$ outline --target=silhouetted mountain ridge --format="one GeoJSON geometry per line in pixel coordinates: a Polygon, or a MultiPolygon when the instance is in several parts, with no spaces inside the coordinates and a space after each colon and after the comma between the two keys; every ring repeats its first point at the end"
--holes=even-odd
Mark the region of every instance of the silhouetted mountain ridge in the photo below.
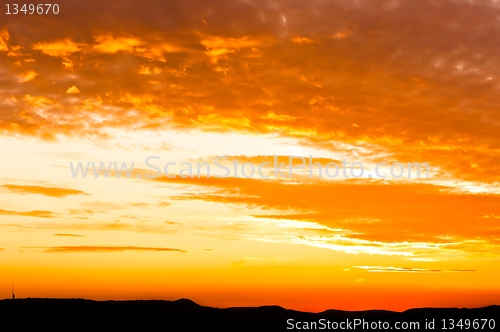
{"type": "Polygon", "coordinates": [[[370,322],[381,321],[391,325],[397,322],[418,322],[422,325],[434,320],[439,324],[442,319],[484,319],[495,320],[494,324],[500,326],[500,305],[495,305],[479,308],[417,308],[399,312],[383,310],[351,311],[336,310],[332,309],[317,313],[305,312],[287,309],[276,305],[253,307],[214,308],[201,305],[189,299],[184,298],[173,301],[157,300],[99,301],[82,299],[27,298],[29,299],[0,300],[0,317],[4,323],[19,322],[37,327],[44,326],[62,326],[71,327],[76,324],[80,327],[108,326],[114,328],[122,327],[126,328],[147,326],[162,327],[169,331],[190,331],[194,329],[217,331],[246,331],[250,330],[279,331],[295,326],[301,327],[314,322],[319,326],[320,322],[334,324],[347,323],[352,324],[354,320],[370,322]]]}

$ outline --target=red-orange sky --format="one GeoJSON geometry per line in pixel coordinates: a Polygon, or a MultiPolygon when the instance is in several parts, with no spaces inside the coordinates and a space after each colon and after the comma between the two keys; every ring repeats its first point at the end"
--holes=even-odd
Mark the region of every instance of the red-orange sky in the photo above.
{"type": "MultiPolygon", "coordinates": [[[[175,299],[186,296],[202,304],[222,307],[274,304],[301,310],[350,309],[402,309],[424,306],[476,306],[500,303],[500,45],[500,5],[495,1],[353,1],[89,1],[64,1],[58,14],[4,14],[0,23],[0,141],[3,157],[0,166],[0,297],[9,297],[13,283],[18,297],[81,297],[99,299],[175,299]],[[158,156],[151,162],[161,168],[168,162],[203,162],[213,166],[216,156],[227,156],[226,166],[234,159],[243,162],[286,161],[291,154],[323,163],[359,162],[371,169],[378,162],[426,162],[430,167],[430,178],[322,178],[299,172],[292,178],[199,178],[135,177],[147,173],[145,158],[158,156]],[[135,162],[134,177],[72,177],[70,162],[135,162]]],[[[179,175],[180,168],[172,167],[170,173],[179,175]]]]}

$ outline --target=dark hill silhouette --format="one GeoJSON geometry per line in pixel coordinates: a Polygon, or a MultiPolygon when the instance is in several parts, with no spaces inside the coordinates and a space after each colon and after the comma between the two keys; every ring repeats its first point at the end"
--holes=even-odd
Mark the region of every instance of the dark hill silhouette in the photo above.
{"type": "MultiPolygon", "coordinates": [[[[0,300],[0,326],[5,327],[11,325],[19,327],[30,326],[34,328],[47,327],[52,328],[61,327],[67,330],[86,328],[98,331],[105,327],[115,330],[119,328],[142,330],[147,327],[162,331],[291,331],[291,326],[312,327],[311,323],[316,322],[317,331],[328,324],[350,323],[351,330],[361,330],[360,326],[356,329],[352,325],[356,319],[371,324],[381,321],[393,326],[397,322],[418,322],[421,330],[442,330],[443,318],[448,322],[446,327],[450,330],[450,318],[456,325],[461,318],[463,325],[468,318],[472,327],[473,319],[484,319],[486,325],[483,331],[489,331],[493,323],[497,331],[500,324],[500,306],[496,305],[480,308],[467,309],[451,308],[421,308],[398,312],[379,310],[357,311],[328,310],[318,313],[302,312],[283,308],[278,306],[216,308],[202,306],[188,299],[181,299],[174,301],[150,300],[124,301],[98,301],[79,299],[53,299],[29,298],[31,299],[0,300]],[[435,321],[435,329],[426,328],[424,324],[435,321]],[[320,320],[325,324],[320,326],[320,320]]],[[[341,330],[338,326],[336,330],[341,330]]]]}

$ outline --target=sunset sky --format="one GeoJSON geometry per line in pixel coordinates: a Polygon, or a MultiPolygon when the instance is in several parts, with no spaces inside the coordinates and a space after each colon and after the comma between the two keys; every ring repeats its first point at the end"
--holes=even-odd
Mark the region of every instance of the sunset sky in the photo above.
{"type": "MultiPolygon", "coordinates": [[[[480,306],[500,303],[500,4],[497,0],[383,1],[353,0],[319,1],[101,1],[61,1],[59,14],[7,14],[3,4],[0,22],[0,298],[10,298],[13,283],[17,297],[81,297],[93,299],[191,299],[201,304],[220,307],[274,305],[306,311],[384,309],[398,310],[427,306],[480,306]],[[148,156],[159,169],[169,162],[214,163],[216,156],[227,156],[226,166],[234,160],[253,163],[287,161],[289,156],[312,157],[315,162],[361,162],[368,171],[377,163],[428,162],[431,177],[344,178],[309,177],[302,169],[291,178],[231,177],[146,177],[155,171],[144,163],[148,156]],[[134,163],[133,177],[97,174],[73,177],[69,163],[134,163]]],[[[168,172],[178,175],[181,168],[173,166],[168,172]]],[[[272,175],[272,165],[263,171],[272,175]]]]}

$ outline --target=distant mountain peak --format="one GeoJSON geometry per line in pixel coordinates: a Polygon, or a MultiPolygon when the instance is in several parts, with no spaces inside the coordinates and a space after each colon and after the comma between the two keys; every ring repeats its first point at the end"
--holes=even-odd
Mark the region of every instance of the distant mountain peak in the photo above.
{"type": "Polygon", "coordinates": [[[199,304],[189,299],[185,298],[182,298],[177,300],[171,301],[174,303],[187,306],[191,306],[202,307],[199,304]]]}

